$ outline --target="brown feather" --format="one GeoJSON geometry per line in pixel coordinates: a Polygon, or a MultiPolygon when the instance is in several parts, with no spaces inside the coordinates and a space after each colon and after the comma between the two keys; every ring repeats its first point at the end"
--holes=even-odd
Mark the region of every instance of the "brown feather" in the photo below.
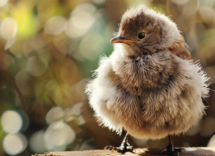
{"type": "Polygon", "coordinates": [[[184,41],[182,40],[179,42],[177,42],[172,45],[173,46],[168,47],[169,51],[173,54],[174,54],[183,59],[193,60],[192,59],[192,57],[190,53],[187,49],[184,44],[184,41]]]}

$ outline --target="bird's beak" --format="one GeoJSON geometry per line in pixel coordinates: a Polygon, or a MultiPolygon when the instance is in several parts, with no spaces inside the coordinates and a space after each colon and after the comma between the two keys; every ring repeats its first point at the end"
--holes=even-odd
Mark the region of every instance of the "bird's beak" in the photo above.
{"type": "Polygon", "coordinates": [[[114,38],[113,38],[109,41],[112,43],[133,43],[136,41],[130,40],[128,40],[123,37],[119,36],[114,38]]]}

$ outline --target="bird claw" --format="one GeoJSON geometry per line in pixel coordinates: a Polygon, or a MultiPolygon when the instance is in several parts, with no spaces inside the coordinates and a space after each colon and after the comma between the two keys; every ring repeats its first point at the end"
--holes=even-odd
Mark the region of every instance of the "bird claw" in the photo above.
{"type": "Polygon", "coordinates": [[[107,146],[103,149],[106,150],[111,150],[111,152],[115,152],[115,151],[123,154],[127,152],[135,153],[133,151],[133,146],[128,145],[130,146],[125,146],[121,145],[120,147],[115,147],[110,145],[108,146],[107,146]]]}
{"type": "Polygon", "coordinates": [[[182,148],[176,148],[172,147],[174,148],[167,148],[162,150],[161,153],[161,154],[165,155],[164,154],[169,155],[176,156],[174,155],[179,156],[179,153],[184,152],[186,152],[186,149],[182,148]]]}
{"type": "Polygon", "coordinates": [[[115,151],[117,147],[116,147],[109,145],[105,147],[104,150],[108,150],[115,151]]]}

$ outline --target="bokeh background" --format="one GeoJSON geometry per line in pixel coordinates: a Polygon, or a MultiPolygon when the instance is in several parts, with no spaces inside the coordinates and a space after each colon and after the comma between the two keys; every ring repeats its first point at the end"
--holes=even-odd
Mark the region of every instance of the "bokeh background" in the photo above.
{"type": "MultiPolygon", "coordinates": [[[[29,0],[0,0],[0,155],[3,156],[11,155],[26,156],[37,153],[43,153],[47,151],[101,149],[108,145],[119,146],[123,138],[105,128],[99,127],[93,116],[93,112],[89,106],[84,90],[85,84],[90,78],[93,72],[98,66],[98,60],[101,55],[110,55],[113,49],[113,45],[109,42],[113,35],[114,31],[116,31],[122,15],[129,7],[142,3],[156,10],[169,16],[172,20],[176,22],[189,47],[194,60],[199,60],[210,78],[211,96],[204,102],[208,107],[206,114],[203,119],[186,134],[172,137],[175,146],[183,146],[187,147],[194,146],[215,146],[215,138],[214,134],[215,128],[215,93],[213,92],[215,79],[215,0],[29,0]]],[[[137,139],[131,138],[130,141],[133,146],[138,147],[166,147],[168,142],[167,138],[154,141],[146,138],[142,139],[137,139]]]]}

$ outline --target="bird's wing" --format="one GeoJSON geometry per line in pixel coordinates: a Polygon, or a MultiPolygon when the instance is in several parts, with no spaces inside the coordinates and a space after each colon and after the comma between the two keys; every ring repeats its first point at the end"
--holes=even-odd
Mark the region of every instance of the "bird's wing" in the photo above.
{"type": "Polygon", "coordinates": [[[184,40],[179,41],[181,42],[177,42],[172,45],[173,46],[168,47],[169,51],[173,54],[174,54],[183,59],[193,60],[192,59],[192,57],[190,53],[185,46],[184,41],[184,40]]]}

